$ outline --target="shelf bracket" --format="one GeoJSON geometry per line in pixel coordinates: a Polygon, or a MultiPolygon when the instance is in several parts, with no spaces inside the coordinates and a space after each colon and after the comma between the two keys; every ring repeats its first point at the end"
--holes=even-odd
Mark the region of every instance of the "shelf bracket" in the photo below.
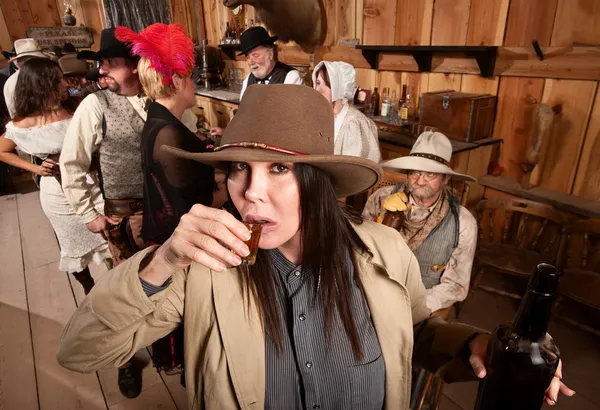
{"type": "Polygon", "coordinates": [[[432,67],[432,60],[433,52],[429,51],[416,50],[411,52],[412,55],[418,66],[420,72],[430,72],[432,67]]]}
{"type": "Polygon", "coordinates": [[[361,49],[362,54],[365,59],[368,62],[372,69],[378,69],[379,65],[379,51],[366,49],[361,49]]]}
{"type": "Polygon", "coordinates": [[[487,50],[479,51],[467,52],[466,54],[475,58],[478,65],[480,69],[480,73],[482,77],[489,78],[493,77],[494,73],[497,51],[497,47],[489,47],[485,49],[487,50]]]}

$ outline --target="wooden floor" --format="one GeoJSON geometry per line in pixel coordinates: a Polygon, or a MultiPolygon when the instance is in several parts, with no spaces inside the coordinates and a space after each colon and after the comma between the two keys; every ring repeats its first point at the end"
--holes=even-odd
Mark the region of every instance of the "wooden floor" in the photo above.
{"type": "MultiPolygon", "coordinates": [[[[186,409],[187,405],[185,392],[179,383],[179,377],[160,375],[149,365],[144,369],[142,394],[134,400],[125,399],[118,391],[116,369],[90,374],[77,374],[61,367],[56,363],[55,355],[61,331],[83,296],[82,288],[73,278],[58,270],[59,252],[54,234],[40,207],[38,191],[0,197],[0,410],[61,410],[80,409],[91,410],[104,409],[119,410],[186,409]]],[[[560,348],[564,363],[564,380],[579,393],[572,399],[561,398],[555,409],[574,410],[600,410],[600,391],[598,382],[600,371],[600,338],[559,323],[551,323],[550,331],[560,348]]],[[[508,298],[477,292],[464,308],[460,320],[490,330],[497,324],[511,319],[516,311],[516,304],[508,298]]],[[[477,383],[458,383],[445,386],[440,410],[473,410],[477,383]]],[[[103,268],[95,266],[92,274],[97,278],[103,274],[103,268]]],[[[147,350],[138,354],[144,361],[149,361],[147,350]]]]}
{"type": "MultiPolygon", "coordinates": [[[[116,369],[81,375],[58,366],[55,356],[62,329],[84,296],[82,288],[72,277],[58,270],[59,248],[51,226],[41,210],[38,191],[20,195],[0,196],[0,410],[69,410],[74,409],[97,410],[103,409],[118,410],[146,410],[151,409],[182,410],[187,408],[187,400],[184,388],[179,383],[179,376],[166,376],[155,371],[150,364],[145,367],[143,375],[143,391],[138,398],[131,400],[122,396],[118,390],[116,369]]],[[[106,271],[104,267],[92,266],[92,273],[96,279],[106,271]]],[[[148,351],[137,353],[141,359],[149,363],[148,351]]]]}

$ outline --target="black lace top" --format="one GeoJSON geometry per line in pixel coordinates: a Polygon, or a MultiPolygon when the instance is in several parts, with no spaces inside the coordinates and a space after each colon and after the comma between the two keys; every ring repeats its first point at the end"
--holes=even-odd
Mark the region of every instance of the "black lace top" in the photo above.
{"type": "Polygon", "coordinates": [[[167,153],[159,148],[163,145],[168,145],[194,152],[205,152],[210,151],[206,144],[192,132],[165,107],[153,101],[149,106],[147,118],[142,134],[141,149],[144,178],[144,206],[142,236],[147,243],[162,243],[173,233],[182,215],[188,212],[195,203],[211,206],[215,186],[213,169],[196,161],[178,158],[167,153]]]}

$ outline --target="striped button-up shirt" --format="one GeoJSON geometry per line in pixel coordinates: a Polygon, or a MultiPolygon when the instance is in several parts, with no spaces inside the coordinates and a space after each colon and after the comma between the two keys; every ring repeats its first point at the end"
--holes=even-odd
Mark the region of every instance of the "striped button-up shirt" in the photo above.
{"type": "Polygon", "coordinates": [[[265,409],[351,409],[378,410],[383,408],[385,392],[385,366],[379,343],[365,298],[353,279],[354,273],[348,272],[353,284],[350,299],[364,357],[359,361],[355,359],[351,345],[337,311],[333,315],[328,336],[324,334],[324,302],[313,297],[313,274],[293,264],[276,249],[268,251],[275,275],[275,280],[284,332],[282,353],[278,354],[273,343],[266,336],[265,409]]]}

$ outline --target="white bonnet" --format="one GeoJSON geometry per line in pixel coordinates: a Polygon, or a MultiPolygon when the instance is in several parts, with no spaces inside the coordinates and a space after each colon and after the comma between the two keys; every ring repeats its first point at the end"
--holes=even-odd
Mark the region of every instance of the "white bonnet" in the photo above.
{"type": "Polygon", "coordinates": [[[353,99],[356,91],[356,75],[354,67],[347,63],[339,61],[334,62],[322,61],[315,66],[312,76],[313,84],[316,84],[316,74],[323,65],[325,65],[329,78],[331,86],[332,102],[341,99],[345,101],[353,99]]]}

